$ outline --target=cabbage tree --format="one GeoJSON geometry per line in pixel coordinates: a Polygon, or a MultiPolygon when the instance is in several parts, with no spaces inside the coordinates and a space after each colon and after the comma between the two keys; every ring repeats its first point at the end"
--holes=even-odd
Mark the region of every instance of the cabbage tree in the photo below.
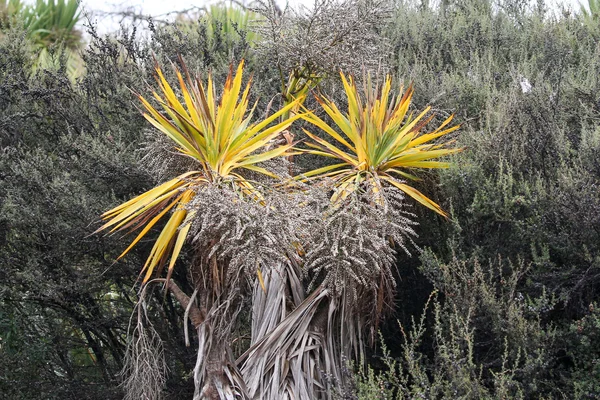
{"type": "Polygon", "coordinates": [[[426,117],[429,107],[416,115],[410,111],[413,88],[392,96],[392,79],[388,76],[383,85],[373,85],[367,77],[363,97],[352,78],[340,74],[348,105],[347,111],[342,112],[334,101],[325,97],[316,97],[331,123],[311,112],[302,113],[302,118],[321,132],[318,136],[312,127],[304,130],[308,137],[306,153],[331,159],[328,165],[304,173],[297,180],[310,182],[332,193],[318,223],[314,224],[306,244],[307,253],[303,258],[303,274],[310,278],[309,290],[304,299],[272,332],[253,345],[242,357],[243,371],[250,390],[258,398],[294,399],[299,398],[330,398],[334,396],[333,387],[343,383],[345,378],[342,372],[350,360],[364,361],[365,347],[375,341],[379,321],[384,313],[393,307],[395,282],[393,270],[397,248],[409,252],[407,244],[414,233],[414,215],[406,210],[409,198],[443,216],[447,216],[440,206],[408,182],[418,181],[417,172],[422,169],[447,168],[449,163],[440,159],[462,150],[442,138],[460,127],[451,125],[452,115],[445,119],[432,131],[424,131],[435,116],[426,117]]]}
{"type": "Polygon", "coordinates": [[[268,232],[268,224],[274,231],[283,227],[273,215],[277,213],[277,207],[272,205],[265,180],[277,181],[277,175],[261,165],[288,153],[294,143],[278,144],[277,139],[299,116],[280,118],[298,104],[294,102],[262,119],[253,119],[254,106],[249,105],[251,82],[243,85],[243,60],[235,71],[231,68],[220,97],[210,74],[205,84],[200,78],[192,78],[186,68],[175,71],[179,85],[175,88],[171,86],[158,65],[155,70],[158,89],[150,100],[138,94],[146,119],[165,139],[167,170],[179,170],[180,174],[103,214],[104,223],[98,231],[119,232],[139,232],[119,258],[123,257],[157,227],[160,232],[141,271],[143,287],[157,281],[162,282],[180,302],[198,333],[198,357],[194,374],[196,389],[195,398],[247,398],[245,385],[237,369],[231,350],[232,333],[243,305],[243,294],[246,287],[258,281],[262,291],[266,289],[263,278],[264,260],[284,257],[274,242],[278,234],[268,232]],[[185,242],[191,243],[193,260],[186,271],[194,283],[194,293],[186,294],[170,279],[185,242]]]}

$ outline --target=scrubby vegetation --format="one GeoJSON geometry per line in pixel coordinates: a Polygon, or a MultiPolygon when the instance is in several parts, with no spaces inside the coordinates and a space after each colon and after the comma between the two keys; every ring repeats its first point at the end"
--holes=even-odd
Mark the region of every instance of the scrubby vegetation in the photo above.
{"type": "MultiPolygon", "coordinates": [[[[203,373],[197,367],[198,333],[193,314],[222,301],[198,291],[198,308],[191,299],[217,240],[221,242],[219,262],[243,272],[227,289],[228,308],[210,327],[229,339],[210,346],[226,350],[231,382],[275,376],[278,367],[310,342],[302,363],[291,366],[285,382],[302,385],[302,365],[309,365],[319,378],[305,387],[325,398],[364,399],[600,399],[600,23],[593,15],[564,10],[557,15],[541,2],[470,0],[441,2],[355,1],[340,7],[329,1],[317,12],[298,15],[263,3],[254,14],[214,8],[197,18],[178,18],[174,24],[150,23],[151,37],[142,40],[133,29],[102,37],[89,27],[89,43],[81,49],[82,71],[74,76],[69,62],[73,38],[44,47],[54,61],[39,67],[40,44],[15,16],[17,2],[0,3],[0,398],[14,399],[108,399],[133,398],[192,398],[203,373]],[[336,196],[349,199],[348,209],[327,209],[332,192],[305,185],[302,202],[260,182],[263,203],[244,203],[214,181],[192,207],[221,218],[199,220],[189,228],[198,241],[183,248],[172,271],[170,292],[156,283],[141,287],[137,277],[162,229],[153,229],[122,259],[114,263],[133,238],[95,234],[102,213],[184,172],[191,164],[174,157],[161,134],[142,117],[134,91],[150,99],[156,63],[173,89],[180,87],[172,64],[206,81],[209,70],[217,88],[222,88],[232,66],[243,60],[253,81],[248,97],[258,119],[289,106],[279,122],[305,111],[293,100],[307,94],[304,104],[330,126],[337,126],[312,95],[330,99],[344,112],[348,102],[337,68],[353,74],[360,85],[368,84],[362,66],[383,83],[386,71],[393,75],[392,93],[400,95],[399,84],[414,88],[411,109],[416,115],[430,105],[434,114],[428,133],[452,116],[461,128],[443,137],[464,151],[444,156],[451,168],[417,172],[421,180],[408,182],[449,215],[447,219],[397,191],[369,189],[356,179],[357,196],[346,184],[336,196]],[[341,249],[354,249],[339,231],[364,232],[353,215],[365,215],[361,223],[379,221],[366,242],[381,250],[378,256],[362,248],[323,264],[330,251],[319,238],[342,240],[341,249]],[[258,249],[267,246],[260,235],[277,236],[283,245],[263,256],[258,249]],[[267,334],[273,325],[285,328],[288,342],[267,334]],[[388,246],[390,234],[412,254],[388,246]],[[238,221],[228,239],[227,221],[238,221]],[[314,245],[297,251],[303,240],[314,245]],[[255,254],[247,266],[243,254],[255,254]],[[253,240],[242,240],[246,228],[253,240]],[[339,21],[328,31],[326,21],[339,21]],[[235,23],[219,21],[232,15],[235,23]]],[[[317,153],[292,155],[266,166],[280,175],[294,175],[331,165],[317,153]]],[[[282,143],[270,143],[266,151],[298,140],[297,149],[330,137],[306,117],[295,120],[282,143]]],[[[247,385],[258,396],[275,396],[278,385],[267,387],[247,385]]],[[[216,282],[209,279],[203,286],[215,291],[216,282]]]]}

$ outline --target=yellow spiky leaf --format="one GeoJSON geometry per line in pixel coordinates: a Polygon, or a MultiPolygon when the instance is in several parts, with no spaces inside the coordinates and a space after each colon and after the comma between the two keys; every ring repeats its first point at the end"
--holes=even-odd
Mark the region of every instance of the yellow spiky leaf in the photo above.
{"type": "Polygon", "coordinates": [[[192,79],[182,59],[183,73],[175,69],[179,89],[175,90],[167,80],[160,67],[156,64],[156,79],[159,90],[152,91],[153,103],[138,94],[147,121],[173,142],[173,152],[185,157],[190,157],[197,162],[196,168],[143,193],[103,214],[102,218],[105,222],[97,231],[108,230],[112,233],[127,229],[132,231],[140,229],[139,233],[118,258],[125,256],[164,219],[168,220],[157,237],[141,272],[144,276],[143,282],[147,282],[154,273],[168,264],[169,277],[182,250],[191,225],[189,221],[195,212],[186,208],[195,196],[194,188],[213,183],[230,182],[251,201],[263,202],[263,196],[255,186],[240,174],[240,170],[250,170],[274,178],[278,176],[259,165],[274,158],[287,155],[291,148],[291,143],[274,148],[268,145],[302,115],[285,117],[290,110],[299,108],[303,100],[301,96],[262,120],[252,123],[254,107],[249,108],[248,100],[251,82],[243,86],[243,60],[235,69],[232,65],[221,94],[217,94],[210,73],[205,84],[199,77],[192,79]]]}
{"type": "Polygon", "coordinates": [[[459,125],[447,127],[454,117],[449,117],[436,129],[428,133],[421,132],[432,120],[434,116],[426,117],[431,107],[426,108],[415,116],[408,112],[414,90],[411,86],[401,95],[394,99],[390,96],[392,85],[389,75],[380,88],[372,88],[368,83],[364,100],[359,92],[353,79],[341,73],[341,78],[348,102],[347,112],[342,112],[331,99],[317,97],[318,102],[334,124],[330,125],[314,113],[305,113],[302,118],[322,131],[325,135],[319,136],[307,130],[305,132],[308,138],[306,153],[338,159],[338,163],[306,172],[297,179],[315,179],[334,176],[337,187],[331,199],[335,203],[344,199],[353,191],[359,189],[361,182],[366,182],[375,194],[381,193],[381,182],[386,182],[402,191],[421,204],[444,216],[448,215],[438,205],[415,188],[405,183],[402,178],[418,181],[418,177],[413,174],[415,170],[427,168],[446,168],[450,163],[438,159],[458,152],[463,149],[450,147],[453,141],[440,142],[436,140],[458,129],[459,125]]]}

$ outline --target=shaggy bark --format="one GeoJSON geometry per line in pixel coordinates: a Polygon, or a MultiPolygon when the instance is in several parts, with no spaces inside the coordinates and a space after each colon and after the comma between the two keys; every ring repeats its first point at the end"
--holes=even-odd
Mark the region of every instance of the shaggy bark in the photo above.
{"type": "Polygon", "coordinates": [[[179,302],[185,310],[189,310],[189,314],[188,314],[194,328],[198,329],[200,325],[204,322],[205,318],[205,313],[199,307],[194,305],[195,304],[190,305],[190,296],[188,296],[179,288],[177,284],[170,280],[167,287],[179,302]]]}
{"type": "Polygon", "coordinates": [[[219,308],[216,303],[207,314],[205,308],[195,305],[193,296],[189,296],[182,291],[176,283],[169,281],[167,287],[188,314],[191,322],[198,334],[198,355],[196,365],[194,369],[194,377],[195,389],[194,400],[248,399],[246,388],[240,373],[235,365],[229,343],[228,332],[219,332],[218,326],[219,308]]]}

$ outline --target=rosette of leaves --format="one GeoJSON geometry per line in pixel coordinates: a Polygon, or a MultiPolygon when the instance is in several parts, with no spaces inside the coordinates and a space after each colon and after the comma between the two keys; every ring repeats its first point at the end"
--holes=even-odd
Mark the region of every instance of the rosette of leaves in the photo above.
{"type": "MultiPolygon", "coordinates": [[[[238,50],[246,51],[247,47],[254,48],[256,43],[260,41],[260,35],[253,28],[255,24],[259,24],[262,19],[262,16],[250,10],[246,7],[239,3],[230,1],[231,2],[222,2],[203,7],[197,7],[195,12],[185,12],[178,15],[176,21],[177,28],[189,33],[194,32],[201,32],[205,37],[207,47],[223,47],[235,54],[238,50]]],[[[167,29],[173,28],[166,25],[167,29]]]]}
{"type": "Polygon", "coordinates": [[[98,231],[106,230],[110,232],[142,230],[119,258],[125,256],[162,218],[167,221],[158,237],[142,270],[145,274],[143,282],[147,282],[154,272],[162,270],[167,263],[170,275],[190,229],[190,223],[196,212],[188,207],[201,187],[212,185],[231,188],[241,196],[247,196],[261,202],[262,195],[252,182],[243,175],[244,170],[274,178],[278,177],[258,164],[286,154],[291,148],[292,143],[270,148],[269,144],[300,115],[277,121],[280,116],[296,106],[294,102],[258,122],[252,122],[254,106],[249,108],[249,95],[251,81],[242,89],[243,60],[234,74],[232,66],[219,99],[210,74],[206,85],[198,78],[192,79],[185,66],[183,73],[176,70],[183,102],[178,97],[158,66],[156,66],[156,77],[160,90],[152,94],[160,107],[156,108],[143,96],[137,95],[145,110],[144,117],[157,129],[172,141],[175,146],[173,151],[183,157],[191,159],[196,169],[188,171],[104,213],[102,217],[106,222],[98,231]]]}
{"type": "Polygon", "coordinates": [[[75,50],[81,45],[81,32],[75,29],[80,17],[79,1],[75,0],[37,0],[34,6],[23,7],[23,21],[29,35],[36,45],[48,49],[52,44],[61,43],[69,49],[75,50]]]}
{"type": "Polygon", "coordinates": [[[217,37],[217,31],[221,33],[226,41],[231,42],[237,40],[242,36],[252,47],[260,38],[259,34],[255,32],[251,29],[252,25],[258,22],[261,18],[259,14],[240,6],[234,5],[231,1],[230,4],[217,4],[209,6],[202,18],[207,22],[209,37],[217,37]]]}
{"type": "MultiPolygon", "coordinates": [[[[70,77],[78,77],[82,72],[84,67],[81,58],[77,53],[82,43],[81,32],[75,28],[80,18],[80,2],[76,0],[37,0],[34,5],[28,5],[19,0],[0,0],[0,29],[5,29],[14,26],[22,26],[27,33],[28,38],[34,46],[36,56],[34,62],[34,69],[51,67],[57,65],[57,61],[52,52],[54,47],[61,47],[65,52],[66,64],[70,77]]],[[[62,51],[57,54],[62,55],[62,51]]]]}
{"type": "Polygon", "coordinates": [[[596,21],[599,19],[600,13],[600,1],[598,0],[588,0],[588,5],[589,11],[585,7],[584,5],[580,3],[581,9],[582,14],[587,21],[596,21]]]}
{"type": "Polygon", "coordinates": [[[444,216],[448,216],[441,207],[418,190],[405,182],[420,180],[414,173],[418,169],[448,168],[450,163],[438,159],[462,151],[451,146],[453,141],[439,142],[435,140],[458,129],[459,125],[449,126],[454,116],[449,117],[439,126],[428,134],[421,131],[431,122],[434,116],[425,117],[430,110],[430,106],[416,116],[409,112],[413,91],[411,86],[400,96],[395,97],[391,95],[392,80],[389,75],[381,87],[374,87],[368,77],[365,89],[365,98],[362,98],[352,76],[348,77],[340,73],[347,99],[348,105],[347,112],[342,112],[333,101],[325,97],[316,97],[319,103],[334,124],[330,125],[314,113],[310,112],[302,115],[303,119],[320,129],[324,134],[324,139],[304,128],[304,131],[312,141],[307,141],[307,153],[326,157],[335,160],[333,164],[304,173],[304,178],[315,179],[327,178],[332,179],[335,192],[331,199],[334,204],[346,198],[365,182],[373,193],[373,200],[381,204],[382,200],[377,197],[381,195],[383,185],[392,185],[425,206],[444,216]]]}

